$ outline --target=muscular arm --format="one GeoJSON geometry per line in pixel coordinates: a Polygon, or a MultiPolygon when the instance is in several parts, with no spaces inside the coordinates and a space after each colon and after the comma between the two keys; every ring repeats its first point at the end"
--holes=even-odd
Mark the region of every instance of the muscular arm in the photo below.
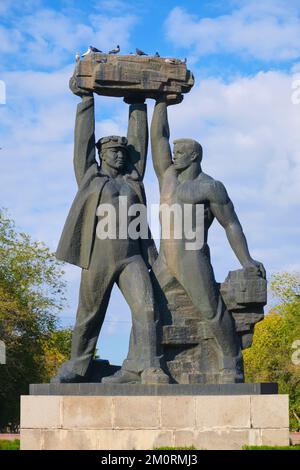
{"type": "Polygon", "coordinates": [[[74,169],[77,182],[80,185],[82,178],[89,167],[94,163],[96,163],[95,154],[95,132],[94,134],[95,126],[94,103],[94,98],[91,96],[83,96],[82,101],[78,104],[77,108],[75,128],[74,149],[74,169]]]}
{"type": "Polygon", "coordinates": [[[162,100],[158,100],[155,106],[151,126],[151,148],[154,168],[159,181],[161,187],[162,178],[166,170],[172,163],[172,157],[171,150],[169,142],[170,134],[167,112],[167,105],[166,101],[162,100]]]}
{"type": "Polygon", "coordinates": [[[247,243],[246,238],[243,232],[242,227],[237,216],[232,203],[223,184],[219,182],[215,182],[214,185],[213,194],[211,198],[210,207],[214,215],[222,226],[224,227],[227,237],[232,249],[243,267],[254,266],[259,267],[263,275],[263,266],[259,263],[253,260],[250,255],[247,243]]]}
{"type": "Polygon", "coordinates": [[[148,147],[148,131],[147,112],[147,108],[146,104],[142,103],[136,103],[130,105],[129,110],[129,118],[127,138],[128,138],[128,150],[129,148],[131,162],[134,168],[137,172],[140,180],[143,180],[145,172],[148,147]]]}

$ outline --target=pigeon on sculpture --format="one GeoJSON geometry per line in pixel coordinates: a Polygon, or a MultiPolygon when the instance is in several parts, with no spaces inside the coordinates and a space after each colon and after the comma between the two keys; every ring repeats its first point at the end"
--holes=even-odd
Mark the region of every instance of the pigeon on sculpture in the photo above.
{"type": "Polygon", "coordinates": [[[147,55],[147,54],[138,48],[136,48],[136,55],[142,56],[143,55],[147,55]]]}
{"type": "Polygon", "coordinates": [[[165,62],[169,64],[176,64],[176,60],[174,59],[167,58],[166,60],[165,58],[165,62]]]}
{"type": "Polygon", "coordinates": [[[80,56],[78,52],[76,52],[75,58],[77,63],[78,61],[79,63],[80,57],[80,56]]]}
{"type": "Polygon", "coordinates": [[[91,53],[102,53],[102,51],[92,46],[89,46],[88,50],[83,54],[82,53],[82,57],[83,57],[91,53]]]}
{"type": "Polygon", "coordinates": [[[109,54],[118,54],[120,51],[120,47],[118,44],[116,48],[111,50],[110,52],[109,50],[109,54]]]}

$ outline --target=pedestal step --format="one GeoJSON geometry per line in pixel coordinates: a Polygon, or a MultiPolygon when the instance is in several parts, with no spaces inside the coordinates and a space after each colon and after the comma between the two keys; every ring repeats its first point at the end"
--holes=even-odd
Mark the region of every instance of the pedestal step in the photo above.
{"type": "Polygon", "coordinates": [[[21,397],[21,449],[26,450],[51,450],[55,449],[72,450],[151,450],[158,447],[167,446],[173,447],[194,445],[198,449],[241,449],[243,445],[289,445],[288,395],[254,395],[226,396],[218,395],[164,396],[160,395],[152,396],[43,396],[32,395],[21,397]]]}

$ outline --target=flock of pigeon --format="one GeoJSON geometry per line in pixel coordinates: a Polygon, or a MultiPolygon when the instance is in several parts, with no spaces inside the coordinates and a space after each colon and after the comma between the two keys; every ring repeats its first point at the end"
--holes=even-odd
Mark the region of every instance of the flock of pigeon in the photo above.
{"type": "MultiPolygon", "coordinates": [[[[84,57],[92,53],[103,53],[103,52],[95,47],[90,45],[87,50],[81,57],[84,57]]],[[[120,51],[120,47],[118,44],[116,48],[109,51],[108,54],[118,54],[120,51]]],[[[167,59],[164,59],[166,63],[173,64],[175,64],[179,62],[175,59],[169,58],[165,58],[167,59]]],[[[149,54],[147,54],[138,48],[136,48],[136,55],[141,56],[146,56],[149,54]]],[[[76,63],[80,60],[80,56],[78,52],[76,54],[76,63]]],[[[160,57],[159,53],[157,51],[154,56],[156,57],[160,57]]],[[[186,58],[181,62],[186,64],[187,60],[186,58]]]]}

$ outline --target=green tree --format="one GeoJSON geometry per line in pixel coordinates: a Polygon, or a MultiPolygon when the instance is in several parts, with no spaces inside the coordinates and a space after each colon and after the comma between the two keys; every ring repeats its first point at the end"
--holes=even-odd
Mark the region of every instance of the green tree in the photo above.
{"type": "Polygon", "coordinates": [[[62,308],[65,300],[64,295],[65,287],[62,266],[44,244],[34,241],[26,234],[18,232],[13,221],[9,217],[5,211],[0,210],[0,339],[6,344],[6,365],[0,365],[0,429],[9,428],[15,431],[19,424],[19,407],[20,395],[28,393],[28,384],[48,381],[60,364],[67,358],[70,349],[70,330],[59,330],[58,315],[62,308]]]}
{"type": "Polygon", "coordinates": [[[297,360],[293,360],[294,347],[300,339],[300,279],[298,274],[286,273],[281,274],[277,274],[272,277],[270,285],[273,294],[276,300],[276,304],[266,316],[264,320],[256,325],[254,334],[252,347],[244,351],[244,357],[246,382],[265,381],[278,382],[280,393],[285,393],[289,394],[290,400],[290,418],[291,428],[295,430],[300,430],[300,365],[297,360]]]}

